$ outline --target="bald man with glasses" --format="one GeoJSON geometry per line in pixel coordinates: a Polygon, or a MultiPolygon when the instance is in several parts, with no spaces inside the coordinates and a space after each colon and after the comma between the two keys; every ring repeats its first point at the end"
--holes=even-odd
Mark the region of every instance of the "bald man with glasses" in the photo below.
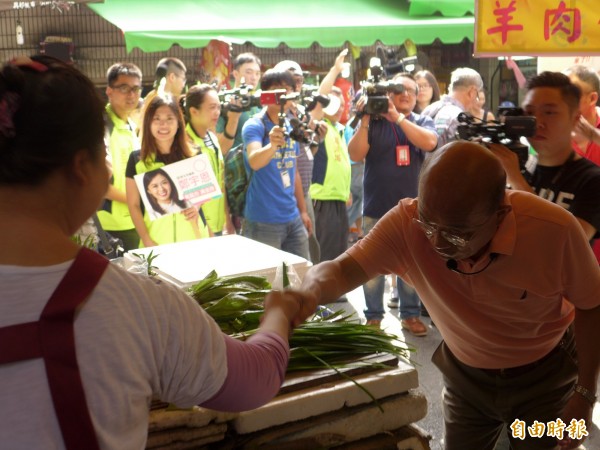
{"type": "Polygon", "coordinates": [[[444,375],[443,405],[445,425],[445,450],[492,450],[506,424],[512,450],[566,450],[578,448],[591,428],[600,360],[597,344],[600,340],[600,271],[583,230],[574,216],[561,207],[527,192],[506,190],[506,174],[499,160],[491,151],[473,142],[455,141],[434,152],[424,163],[419,183],[419,198],[403,200],[387,214],[369,234],[337,259],[314,266],[307,272],[299,289],[271,293],[273,297],[294,296],[304,304],[301,317],[308,317],[319,304],[324,304],[382,274],[396,274],[414,286],[443,337],[443,341],[433,355],[432,360],[444,375]],[[532,427],[536,423],[561,423],[586,433],[571,433],[566,430],[560,440],[551,433],[536,436],[526,433],[521,437],[518,426],[532,427]]]}

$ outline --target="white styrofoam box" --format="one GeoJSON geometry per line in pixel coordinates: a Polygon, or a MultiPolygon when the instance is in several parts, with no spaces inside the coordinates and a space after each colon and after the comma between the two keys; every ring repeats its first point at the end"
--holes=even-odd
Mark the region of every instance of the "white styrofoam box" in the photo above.
{"type": "Polygon", "coordinates": [[[154,255],[158,255],[152,263],[157,269],[158,276],[181,287],[188,287],[204,278],[210,271],[215,270],[219,276],[224,276],[246,274],[253,274],[265,276],[270,283],[274,281],[276,268],[284,262],[295,269],[299,276],[303,276],[310,266],[310,262],[298,256],[238,235],[227,235],[217,237],[187,241],[178,243],[161,245],[153,247],[137,249],[130,252],[147,256],[152,251],[154,255]]]}

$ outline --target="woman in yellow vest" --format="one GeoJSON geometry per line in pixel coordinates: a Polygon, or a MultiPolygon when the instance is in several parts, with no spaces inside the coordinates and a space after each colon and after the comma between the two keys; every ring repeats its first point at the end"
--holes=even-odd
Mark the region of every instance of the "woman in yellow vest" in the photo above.
{"type": "Polygon", "coordinates": [[[186,131],[192,143],[205,155],[209,158],[211,165],[223,194],[221,197],[213,199],[202,205],[202,209],[205,215],[209,228],[214,235],[221,235],[225,227],[229,235],[235,233],[230,217],[226,200],[224,180],[224,159],[216,136],[213,132],[220,116],[220,103],[216,89],[207,83],[191,87],[185,97],[184,106],[185,115],[187,122],[186,131]]]}
{"type": "Polygon", "coordinates": [[[195,155],[187,142],[183,117],[178,105],[174,98],[166,93],[153,98],[145,111],[143,123],[143,134],[141,150],[132,152],[127,165],[126,174],[126,187],[127,201],[133,222],[141,240],[141,244],[145,247],[196,239],[210,236],[201,210],[196,207],[190,206],[179,212],[165,215],[152,220],[148,211],[143,211],[140,193],[134,179],[135,175],[152,171],[195,155]]]}

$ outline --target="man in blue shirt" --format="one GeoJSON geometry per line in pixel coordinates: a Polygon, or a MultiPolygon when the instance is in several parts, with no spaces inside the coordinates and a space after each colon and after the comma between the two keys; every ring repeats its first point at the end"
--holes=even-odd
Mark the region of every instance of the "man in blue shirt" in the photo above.
{"type": "MultiPolygon", "coordinates": [[[[289,122],[284,116],[280,127],[281,104],[276,102],[266,106],[263,111],[247,121],[242,130],[247,168],[251,173],[250,183],[247,191],[242,234],[247,237],[308,259],[308,235],[312,230],[312,224],[306,210],[302,186],[296,163],[299,151],[298,143],[291,139],[288,134],[291,129],[289,122]]],[[[268,70],[262,78],[262,92],[283,89],[289,94],[294,91],[294,80],[291,73],[268,70]]],[[[291,102],[286,102],[283,108],[283,114],[291,106],[291,102]]]]}

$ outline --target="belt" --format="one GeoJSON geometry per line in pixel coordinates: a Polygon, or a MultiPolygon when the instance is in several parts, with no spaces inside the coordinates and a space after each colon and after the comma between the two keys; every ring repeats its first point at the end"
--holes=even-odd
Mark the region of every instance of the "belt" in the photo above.
{"type": "Polygon", "coordinates": [[[478,369],[481,371],[489,375],[494,376],[505,378],[511,378],[519,376],[527,373],[540,366],[546,361],[555,355],[559,352],[564,343],[564,337],[556,347],[547,354],[541,358],[531,363],[520,366],[510,368],[492,369],[478,369]]]}

